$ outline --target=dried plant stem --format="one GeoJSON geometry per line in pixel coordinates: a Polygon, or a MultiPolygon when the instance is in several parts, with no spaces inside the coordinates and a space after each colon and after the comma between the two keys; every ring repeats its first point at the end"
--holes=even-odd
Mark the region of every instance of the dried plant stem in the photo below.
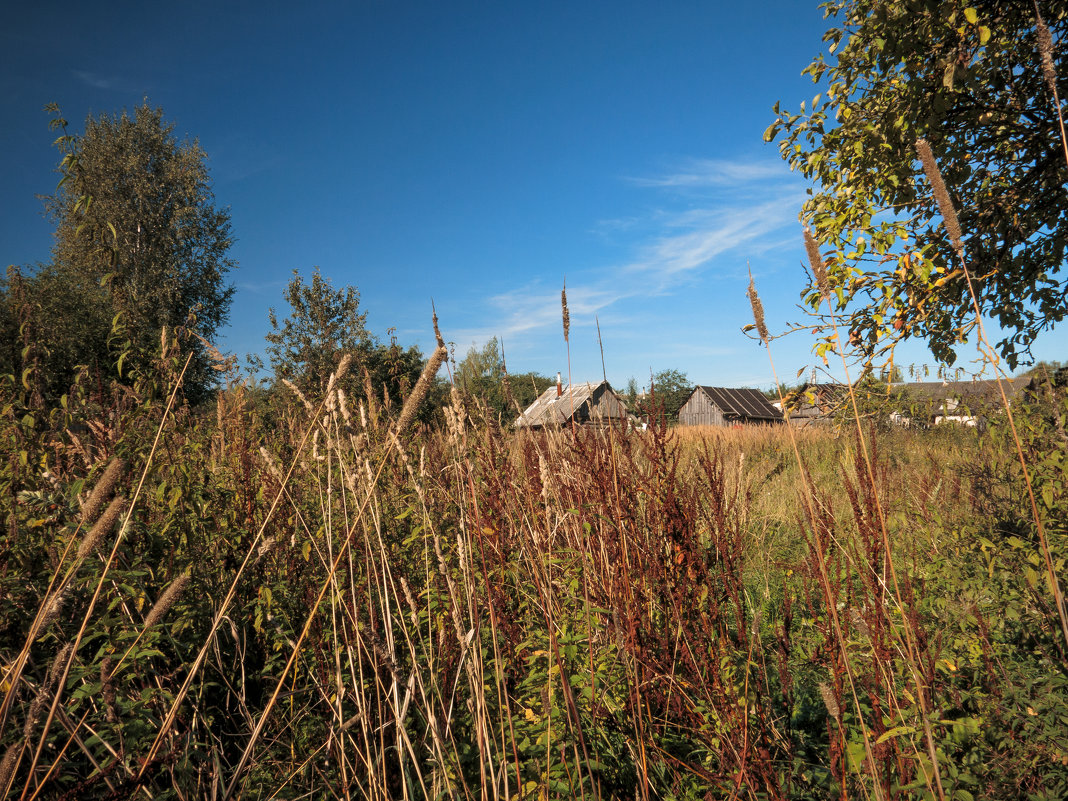
{"type": "Polygon", "coordinates": [[[82,524],[86,526],[95,520],[104,503],[111,494],[119,479],[125,470],[125,462],[121,459],[116,457],[111,460],[84,505],[82,511],[82,524]]]}
{"type": "Polygon", "coordinates": [[[118,496],[111,501],[104,513],[85,536],[79,546],[76,556],[78,560],[82,559],[95,551],[105,537],[111,532],[125,505],[125,497],[118,496]]]}
{"type": "Polygon", "coordinates": [[[935,199],[943,219],[944,226],[954,251],[963,259],[963,249],[962,234],[957,214],[934,157],[932,149],[926,139],[921,138],[916,140],[916,148],[929,182],[932,188],[935,199]]]}
{"type": "Polygon", "coordinates": [[[437,373],[448,354],[447,350],[444,345],[439,345],[432,354],[404,405],[396,427],[397,434],[402,433],[411,423],[423,402],[437,373]]]}
{"type": "Polygon", "coordinates": [[[564,336],[567,355],[568,377],[568,385],[570,401],[570,410],[569,414],[570,428],[573,435],[575,431],[574,410],[574,393],[570,391],[573,385],[572,380],[569,337],[570,323],[570,315],[566,293],[566,278],[564,284],[561,294],[562,315],[564,336]]]}
{"type": "MultiPolygon", "coordinates": [[[[14,692],[29,657],[31,645],[37,638],[40,632],[47,628],[59,614],[70,590],[72,580],[82,560],[98,546],[104,535],[110,532],[125,502],[123,499],[115,499],[79,545],[74,560],[60,578],[60,571],[74,545],[77,534],[67,544],[61,556],[19,653],[8,673],[9,688],[0,705],[0,731],[4,728],[14,700],[14,692]]],[[[101,507],[125,469],[125,463],[120,459],[112,459],[83,509],[81,525],[88,525],[101,507]],[[94,515],[86,514],[90,508],[95,509],[94,515]]]]}
{"type": "MultiPolygon", "coordinates": [[[[916,691],[928,754],[933,771],[934,787],[930,776],[923,770],[929,789],[936,790],[939,798],[944,801],[945,795],[941,780],[938,757],[930,724],[926,696],[916,667],[920,664],[915,634],[902,605],[902,594],[890,546],[890,541],[882,501],[877,488],[875,471],[867,441],[864,433],[854,387],[852,382],[828,283],[824,300],[827,306],[836,347],[842,363],[855,424],[858,442],[868,480],[872,491],[886,565],[890,576],[893,590],[892,597],[901,614],[908,655],[907,663],[916,691]]],[[[813,275],[826,275],[826,268],[814,236],[808,231],[806,238],[806,248],[812,261],[813,275]]],[[[961,246],[959,227],[955,246],[961,246]]],[[[876,576],[877,581],[883,582],[882,577],[876,576]]],[[[943,185],[943,194],[948,197],[943,185]]]]}
{"type": "MultiPolygon", "coordinates": [[[[326,593],[335,584],[337,573],[350,548],[356,529],[365,521],[365,515],[374,496],[374,491],[387,462],[387,456],[392,448],[388,448],[381,456],[371,479],[368,483],[364,497],[331,564],[327,575],[320,588],[319,594],[311,606],[301,632],[281,673],[277,680],[275,688],[252,732],[229,782],[222,795],[223,801],[232,798],[237,789],[254,748],[271,713],[278,700],[280,693],[310,631],[326,593]]],[[[399,440],[394,436],[390,442],[400,451],[399,440]]],[[[312,419],[318,420],[322,405],[312,419]]],[[[440,345],[432,360],[437,357],[442,349],[440,345]]],[[[157,744],[162,736],[162,731],[157,737],[157,744]]]]}
{"type": "Polygon", "coordinates": [[[23,792],[24,797],[28,793],[33,773],[47,740],[47,736],[57,711],[70,670],[102,591],[111,566],[115,563],[118,550],[129,527],[130,521],[158,449],[163,431],[170,417],[185,375],[193,359],[190,351],[170,393],[149,453],[146,459],[134,494],[110,553],[104,564],[101,574],[73,642],[72,655],[65,665],[63,674],[58,683],[49,712],[41,733],[23,792]]]}
{"type": "MultiPolygon", "coordinates": [[[[1039,512],[1028,467],[1004,385],[1004,377],[999,365],[999,360],[987,337],[979,303],[967,261],[961,249],[957,253],[966,282],[976,321],[977,349],[994,370],[998,388],[1000,393],[1024,479],[1033,518],[1036,527],[1048,577],[1065,643],[1068,648],[1068,615],[1042,518],[1039,512]]],[[[928,149],[924,165],[929,178],[933,175],[941,183],[941,174],[936,162],[928,149]]],[[[917,144],[922,160],[926,154],[917,144]]]]}
{"type": "MultiPolygon", "coordinates": [[[[232,582],[213,619],[211,627],[164,719],[148,752],[145,756],[135,780],[139,781],[155,758],[164,738],[176,720],[179,708],[189,691],[195,678],[203,664],[216,634],[236,595],[241,578],[257,550],[267,527],[286,492],[286,487],[314,430],[318,430],[318,423],[325,404],[325,397],[312,414],[294,453],[284,480],[276,493],[271,505],[233,578],[232,582]]],[[[276,693],[281,689],[283,682],[279,682],[276,693]]]]}
{"type": "Polygon", "coordinates": [[[1053,45],[1051,33],[1041,14],[1037,0],[1034,0],[1036,23],[1036,33],[1041,64],[1045,81],[1052,95],[1053,106],[1059,125],[1061,141],[1065,156],[1068,165],[1068,136],[1066,132],[1063,112],[1057,85],[1057,76],[1053,54],[1053,45]]]}
{"type": "MultiPolygon", "coordinates": [[[[813,550],[816,556],[825,603],[842,657],[842,662],[861,729],[866,756],[870,765],[876,765],[872,748],[872,739],[865,721],[837,609],[831,590],[829,577],[822,549],[815,538],[818,517],[815,510],[816,502],[810,477],[804,465],[794,428],[787,419],[783,422],[787,428],[792,448],[802,481],[802,490],[801,494],[814,535],[813,550]]],[[[762,319],[763,309],[750,271],[750,283],[748,292],[753,309],[755,322],[761,334],[761,339],[766,349],[782,411],[786,415],[786,403],[775,365],[766,328],[762,319]]],[[[880,782],[873,780],[874,795],[881,801],[884,797],[880,782]]]]}

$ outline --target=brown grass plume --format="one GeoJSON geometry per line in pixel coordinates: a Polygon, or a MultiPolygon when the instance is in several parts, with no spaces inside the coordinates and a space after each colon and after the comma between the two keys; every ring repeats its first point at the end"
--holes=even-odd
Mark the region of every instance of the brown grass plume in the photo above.
{"type": "Polygon", "coordinates": [[[100,479],[82,508],[82,525],[87,525],[95,519],[107,499],[111,494],[125,470],[125,462],[117,457],[111,460],[100,479]]]}
{"type": "Polygon", "coordinates": [[[958,255],[963,255],[963,247],[961,230],[957,214],[930,146],[926,139],[922,138],[916,140],[916,148],[928,179],[931,185],[951,243],[958,255]]]}

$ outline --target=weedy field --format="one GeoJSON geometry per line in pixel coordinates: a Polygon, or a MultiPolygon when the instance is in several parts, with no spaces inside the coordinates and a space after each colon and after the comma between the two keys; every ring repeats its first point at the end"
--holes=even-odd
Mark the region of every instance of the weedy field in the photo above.
{"type": "MultiPolygon", "coordinates": [[[[229,387],[209,413],[184,403],[179,388],[184,356],[172,346],[130,389],[82,382],[51,411],[30,411],[14,381],[2,388],[0,493],[6,532],[0,547],[0,653],[4,669],[0,779],[6,798],[38,798],[1063,798],[1068,796],[1067,650],[1014,445],[1000,417],[984,432],[963,428],[877,432],[864,425],[821,430],[574,429],[541,433],[503,429],[454,392],[441,427],[409,426],[419,386],[407,406],[351,405],[342,364],[321,398],[229,387]]],[[[1037,394],[1015,411],[1050,551],[1065,554],[1065,400],[1037,394]]]]}
{"type": "MultiPolygon", "coordinates": [[[[435,382],[447,352],[439,332],[432,358],[369,335],[355,286],[335,292],[316,269],[308,285],[296,274],[285,295],[294,315],[280,322],[270,310],[273,387],[241,382],[212,345],[231,309],[230,211],[216,207],[200,145],[180,142],[148,102],[131,116],[90,118],[79,136],[50,104],[62,179],[47,206],[57,225],[53,264],[7,271],[0,302],[0,797],[16,799],[701,799],[1068,799],[1068,612],[1060,585],[1068,552],[1068,402],[1063,381],[1039,383],[989,416],[989,427],[886,431],[853,402],[835,427],[697,431],[672,428],[653,410],[651,426],[514,431],[476,398],[435,382]]],[[[802,209],[811,275],[802,299],[821,356],[892,368],[895,345],[913,337],[950,365],[966,342],[994,374],[1027,362],[1038,336],[1064,321],[1068,150],[1060,60],[1068,24],[1064,3],[874,3],[830,0],[827,48],[805,70],[821,92],[796,115],[782,108],[764,136],[815,189],[802,209]]],[[[772,353],[762,305],[751,280],[752,328],[772,353]]],[[[504,370],[495,339],[471,375],[504,370]]],[[[562,293],[564,341],[571,319],[562,293]]]]}

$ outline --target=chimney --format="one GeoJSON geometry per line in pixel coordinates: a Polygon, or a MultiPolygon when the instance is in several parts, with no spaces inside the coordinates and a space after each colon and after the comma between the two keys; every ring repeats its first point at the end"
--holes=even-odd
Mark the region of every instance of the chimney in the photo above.
{"type": "Polygon", "coordinates": [[[556,382],[557,390],[557,397],[562,397],[562,381],[561,374],[558,370],[557,377],[557,384],[556,382]]]}

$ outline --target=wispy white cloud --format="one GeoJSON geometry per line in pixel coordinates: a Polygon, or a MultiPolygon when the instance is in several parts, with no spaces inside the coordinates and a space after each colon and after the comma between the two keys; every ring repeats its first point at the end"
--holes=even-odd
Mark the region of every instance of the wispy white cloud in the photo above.
{"type": "MultiPolygon", "coordinates": [[[[561,289],[552,289],[542,286],[527,286],[495,295],[487,299],[494,321],[484,326],[454,331],[451,338],[464,347],[474,344],[481,345],[494,336],[503,337],[507,341],[531,332],[557,327],[562,335],[561,289]]],[[[583,283],[567,286],[568,305],[574,327],[591,323],[603,310],[636,293],[635,289],[617,288],[599,282],[583,283]]]]}
{"type": "MultiPolygon", "coordinates": [[[[786,234],[789,226],[796,225],[797,213],[806,195],[788,170],[776,163],[697,160],[687,163],[687,169],[656,178],[632,179],[632,183],[654,190],[667,190],[663,202],[610,226],[615,231],[628,234],[632,257],[621,263],[568,275],[567,293],[573,327],[592,324],[595,316],[626,315],[627,301],[657,295],[670,295],[695,278],[716,269],[717,278],[743,277],[746,258],[791,244],[797,238],[786,234]],[[682,209],[673,188],[701,189],[696,198],[691,191],[682,209]],[[731,259],[737,269],[725,269],[724,257],[731,259]]],[[[457,343],[481,345],[493,336],[503,336],[506,341],[522,341],[561,328],[560,290],[538,281],[487,298],[486,325],[455,332],[457,343]]]]}
{"type": "Polygon", "coordinates": [[[93,88],[105,90],[110,90],[118,88],[120,81],[115,78],[105,77],[92,72],[80,70],[74,70],[73,75],[80,81],[93,88]]]}
{"type": "Polygon", "coordinates": [[[789,179],[789,169],[780,161],[733,161],[714,159],[693,159],[685,162],[676,170],[664,175],[649,177],[633,177],[628,179],[630,183],[640,186],[659,188],[682,188],[727,187],[749,184],[756,182],[774,180],[784,181],[789,179]]]}
{"type": "Polygon", "coordinates": [[[265,294],[269,293],[276,294],[275,290],[288,286],[288,281],[278,280],[274,281],[246,282],[236,282],[236,287],[244,292],[259,294],[265,294]]]}
{"type": "Polygon", "coordinates": [[[718,256],[758,242],[765,237],[796,220],[796,212],[804,197],[801,193],[787,192],[772,200],[753,205],[732,208],[690,210],[666,222],[664,228],[682,233],[665,233],[641,248],[638,258],[624,269],[631,274],[638,273],[657,278],[661,289],[685,273],[691,273],[707,266],[718,256]]]}

